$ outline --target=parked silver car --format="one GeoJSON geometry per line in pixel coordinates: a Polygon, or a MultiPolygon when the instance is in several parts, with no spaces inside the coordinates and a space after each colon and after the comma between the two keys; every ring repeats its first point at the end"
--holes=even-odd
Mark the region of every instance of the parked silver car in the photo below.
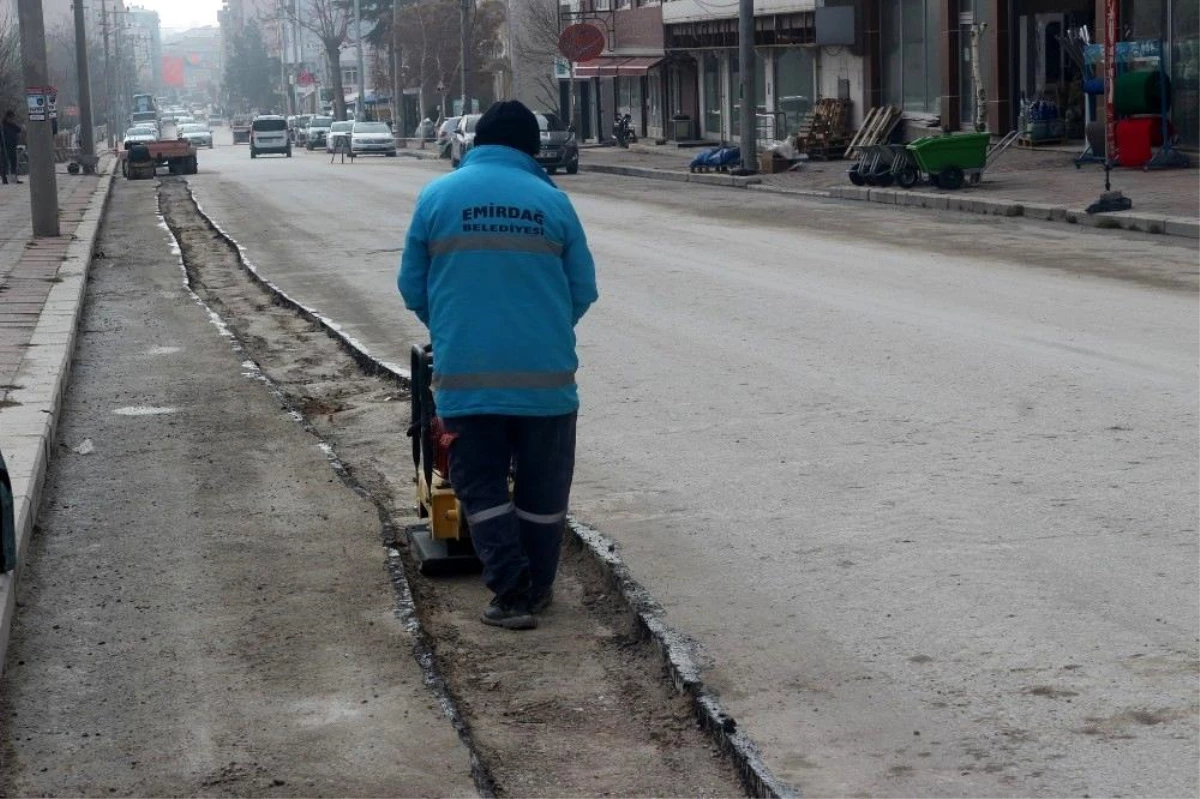
{"type": "Polygon", "coordinates": [[[332,117],[319,115],[311,116],[305,132],[304,143],[305,149],[311,151],[318,147],[325,147],[328,134],[333,121],[332,117]]]}
{"type": "Polygon", "coordinates": [[[475,130],[476,124],[482,115],[474,114],[461,117],[451,137],[450,158],[452,167],[457,168],[466,154],[474,146],[475,130]]]}
{"type": "Polygon", "coordinates": [[[395,157],[397,153],[396,143],[391,130],[384,122],[355,122],[350,132],[351,154],[356,155],[378,154],[390,157],[395,157]]]}
{"type": "Polygon", "coordinates": [[[213,139],[212,132],[206,124],[192,123],[178,126],[177,135],[180,138],[185,139],[190,143],[198,148],[202,147],[213,148],[213,139]]]}

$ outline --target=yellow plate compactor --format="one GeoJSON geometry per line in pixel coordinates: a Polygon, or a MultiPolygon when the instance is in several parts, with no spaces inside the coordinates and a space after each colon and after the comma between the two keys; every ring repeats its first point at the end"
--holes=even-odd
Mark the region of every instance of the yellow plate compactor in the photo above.
{"type": "Polygon", "coordinates": [[[481,571],[481,565],[474,551],[464,511],[454,492],[449,479],[449,440],[437,416],[432,390],[433,356],[431,346],[413,346],[411,354],[411,418],[409,432],[412,442],[418,516],[425,521],[407,528],[407,538],[422,575],[462,574],[481,571]]]}

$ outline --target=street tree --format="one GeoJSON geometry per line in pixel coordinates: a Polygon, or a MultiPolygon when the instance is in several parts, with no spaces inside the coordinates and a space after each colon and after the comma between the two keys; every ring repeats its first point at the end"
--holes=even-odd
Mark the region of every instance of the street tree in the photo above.
{"type": "Polygon", "coordinates": [[[279,104],[279,97],[275,90],[274,76],[279,73],[278,60],[269,56],[258,21],[250,20],[242,32],[233,38],[225,73],[225,87],[228,95],[248,107],[263,110],[271,109],[279,104]]]}
{"type": "MultiPolygon", "coordinates": [[[[419,113],[423,119],[431,116],[427,111],[429,100],[437,94],[440,104],[444,106],[447,95],[455,96],[461,69],[460,13],[458,0],[422,0],[401,7],[398,17],[399,37],[404,58],[404,79],[406,86],[416,86],[419,90],[419,113]]],[[[475,66],[468,78],[469,93],[486,104],[493,92],[483,79],[483,67],[496,59],[498,34],[504,19],[504,4],[498,0],[483,0],[477,3],[470,22],[471,62],[475,66]]]]}
{"type": "MultiPolygon", "coordinates": [[[[559,81],[551,68],[559,56],[557,45],[562,28],[569,23],[561,20],[558,0],[523,0],[510,5],[508,25],[511,33],[513,76],[520,75],[523,91],[547,109],[559,107],[559,81]]],[[[571,107],[567,109],[568,118],[574,121],[574,90],[571,94],[571,107]]]]}
{"type": "Polygon", "coordinates": [[[0,114],[10,109],[19,111],[24,107],[23,86],[24,86],[18,29],[15,20],[0,14],[0,114]]]}
{"type": "Polygon", "coordinates": [[[315,35],[321,44],[326,58],[335,117],[338,121],[346,119],[346,108],[340,63],[341,48],[345,45],[353,14],[351,4],[342,0],[297,0],[301,13],[296,14],[296,4],[286,4],[283,9],[284,15],[315,35]]]}

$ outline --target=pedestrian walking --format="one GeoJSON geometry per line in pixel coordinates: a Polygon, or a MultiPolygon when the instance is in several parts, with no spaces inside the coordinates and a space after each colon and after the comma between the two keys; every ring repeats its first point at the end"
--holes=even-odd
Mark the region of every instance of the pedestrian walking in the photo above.
{"type": "Polygon", "coordinates": [[[9,183],[8,175],[11,171],[15,183],[22,184],[17,166],[17,150],[19,143],[22,129],[18,123],[15,112],[9,108],[5,113],[0,124],[0,175],[5,185],[9,183]]]}
{"type": "Polygon", "coordinates": [[[439,416],[450,438],[450,479],[464,508],[486,585],[496,596],[482,614],[483,623],[513,629],[531,629],[552,598],[574,468],[578,400],[575,326],[598,297],[593,259],[574,207],[533,158],[542,146],[537,117],[519,101],[496,103],[476,123],[475,143],[458,170],[433,182],[422,191],[409,228],[397,282],[405,303],[431,331],[434,362],[433,388],[439,416]]]}

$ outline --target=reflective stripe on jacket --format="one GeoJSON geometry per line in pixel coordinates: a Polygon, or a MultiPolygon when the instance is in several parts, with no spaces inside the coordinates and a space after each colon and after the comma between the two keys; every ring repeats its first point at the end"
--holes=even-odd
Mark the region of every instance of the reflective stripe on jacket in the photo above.
{"type": "Polygon", "coordinates": [[[545,416],[569,413],[578,408],[574,326],[598,297],[593,262],[581,224],[567,196],[557,188],[533,158],[506,146],[479,146],[468,153],[457,171],[433,182],[420,195],[406,239],[397,283],[406,304],[430,329],[434,353],[434,387],[439,416],[451,417],[481,414],[545,416]]]}

